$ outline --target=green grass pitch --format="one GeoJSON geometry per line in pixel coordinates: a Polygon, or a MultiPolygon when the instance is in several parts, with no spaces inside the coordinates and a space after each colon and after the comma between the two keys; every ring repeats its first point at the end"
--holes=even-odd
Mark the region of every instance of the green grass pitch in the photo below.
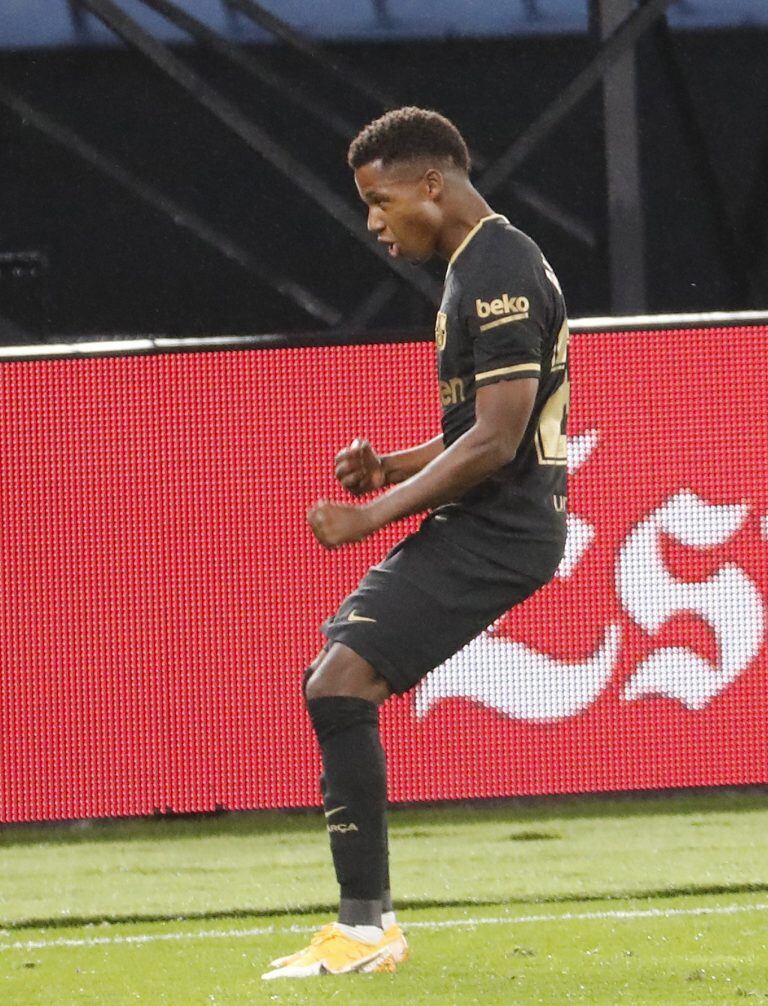
{"type": "Polygon", "coordinates": [[[6,1006],[249,1006],[263,1004],[468,1004],[687,1004],[768,1003],[768,799],[756,790],[621,799],[562,798],[504,805],[401,810],[392,813],[393,879],[413,958],[395,974],[264,983],[259,978],[270,959],[303,946],[312,930],[332,916],[335,888],[320,815],[243,814],[193,819],[162,819],[0,829],[0,1002],[6,1006]]]}

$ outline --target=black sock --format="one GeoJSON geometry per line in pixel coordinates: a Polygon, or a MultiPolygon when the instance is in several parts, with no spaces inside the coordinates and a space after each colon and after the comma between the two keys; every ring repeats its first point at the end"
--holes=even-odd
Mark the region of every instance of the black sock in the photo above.
{"type": "Polygon", "coordinates": [[[383,838],[385,853],[385,864],[382,897],[382,912],[393,912],[393,907],[391,889],[389,863],[389,852],[388,829],[386,818],[384,820],[383,838]]]}
{"type": "MultiPolygon", "coordinates": [[[[392,899],[389,863],[389,851],[388,828],[387,820],[385,815],[384,819],[383,838],[385,855],[383,889],[381,899],[381,912],[385,913],[393,912],[394,908],[392,899]]],[[[348,921],[347,916],[352,914],[354,907],[351,910],[345,906],[341,906],[339,914],[341,922],[341,916],[345,915],[344,922],[347,924],[357,924],[348,921]]],[[[324,806],[326,793],[325,778],[321,773],[320,780],[320,789],[324,806]]]]}
{"type": "Polygon", "coordinates": [[[322,753],[323,767],[323,797],[334,865],[341,892],[340,922],[351,925],[381,925],[381,901],[386,869],[385,820],[386,810],[386,765],[378,729],[378,708],[374,703],[355,697],[333,696],[307,700],[307,706],[322,753]]]}

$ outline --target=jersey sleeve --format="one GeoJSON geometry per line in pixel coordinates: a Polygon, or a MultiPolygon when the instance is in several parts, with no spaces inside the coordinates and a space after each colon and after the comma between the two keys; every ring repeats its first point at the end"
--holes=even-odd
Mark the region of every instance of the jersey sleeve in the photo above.
{"type": "Polygon", "coordinates": [[[539,377],[541,371],[543,335],[545,331],[547,306],[546,297],[538,271],[527,255],[524,261],[497,262],[477,278],[467,277],[462,285],[462,314],[473,348],[476,387],[480,387],[502,380],[539,377]]]}

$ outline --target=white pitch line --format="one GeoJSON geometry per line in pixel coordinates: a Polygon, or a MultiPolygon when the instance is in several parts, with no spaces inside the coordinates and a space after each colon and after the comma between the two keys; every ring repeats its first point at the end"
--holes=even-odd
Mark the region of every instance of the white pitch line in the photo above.
{"type": "MultiPolygon", "coordinates": [[[[432,930],[462,927],[467,928],[489,925],[514,925],[571,921],[605,920],[609,919],[624,920],[734,914],[768,911],[768,903],[756,903],[751,905],[732,905],[670,909],[618,910],[607,911],[496,917],[434,921],[415,921],[403,923],[406,930],[418,928],[432,930]]],[[[271,926],[247,929],[223,930],[205,930],[197,932],[161,933],[80,939],[65,938],[56,940],[0,943],[0,951],[19,950],[33,950],[63,947],[90,947],[104,945],[142,944],[165,941],[181,941],[205,939],[225,939],[313,933],[318,926],[292,926],[286,927],[271,926]]]]}

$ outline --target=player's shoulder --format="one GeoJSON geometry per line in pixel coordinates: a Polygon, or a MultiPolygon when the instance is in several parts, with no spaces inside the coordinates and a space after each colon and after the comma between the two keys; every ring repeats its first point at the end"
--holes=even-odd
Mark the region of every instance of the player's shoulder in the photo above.
{"type": "Polygon", "coordinates": [[[487,221],[488,225],[484,230],[489,246],[515,250],[537,256],[542,254],[536,242],[526,233],[514,225],[503,215],[496,215],[487,221]]]}
{"type": "Polygon", "coordinates": [[[460,248],[451,261],[451,266],[461,280],[483,275],[487,277],[489,273],[522,272],[532,269],[537,270],[542,269],[543,257],[541,250],[531,237],[510,223],[508,219],[499,214],[484,219],[464,246],[460,248]]]}
{"type": "Polygon", "coordinates": [[[511,297],[524,297],[531,301],[549,301],[550,295],[546,288],[544,257],[537,244],[525,233],[511,224],[504,216],[487,217],[452,262],[448,274],[452,272],[466,303],[473,303],[478,298],[485,300],[501,297],[505,293],[511,297]]]}

